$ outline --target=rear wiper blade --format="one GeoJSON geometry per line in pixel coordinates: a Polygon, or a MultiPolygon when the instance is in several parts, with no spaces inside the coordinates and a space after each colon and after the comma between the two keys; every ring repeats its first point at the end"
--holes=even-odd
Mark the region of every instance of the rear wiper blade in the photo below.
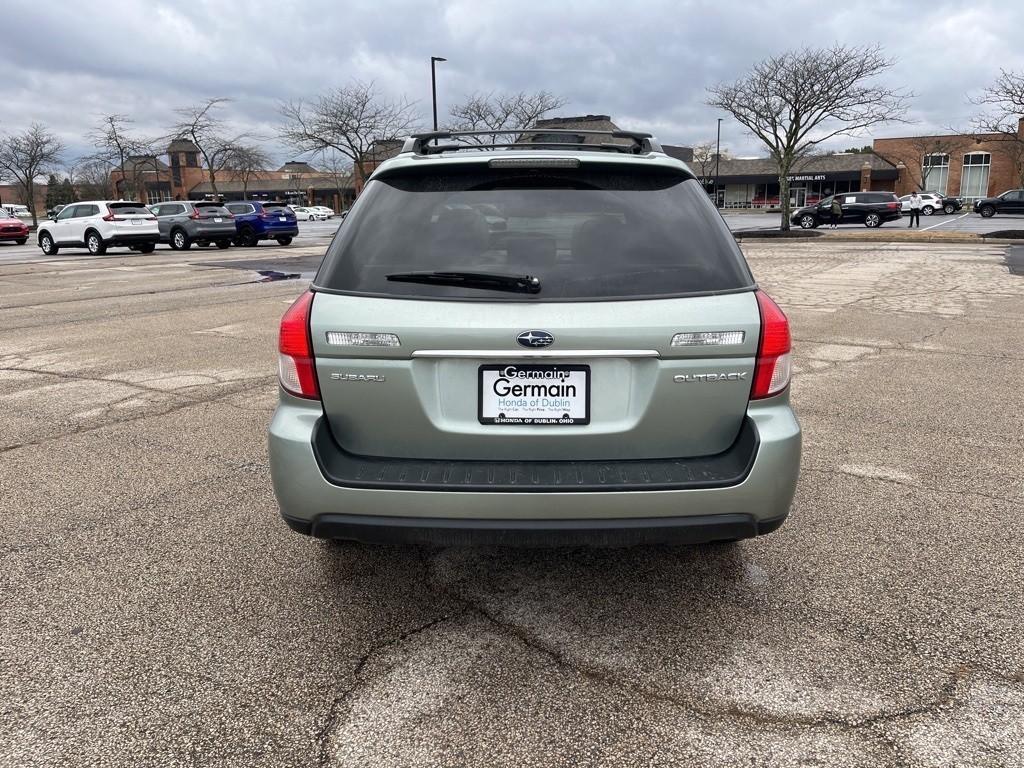
{"type": "Polygon", "coordinates": [[[542,290],[539,278],[529,275],[514,275],[484,272],[464,271],[430,271],[428,272],[409,272],[389,274],[385,278],[390,281],[457,286],[513,292],[538,293],[542,290]]]}

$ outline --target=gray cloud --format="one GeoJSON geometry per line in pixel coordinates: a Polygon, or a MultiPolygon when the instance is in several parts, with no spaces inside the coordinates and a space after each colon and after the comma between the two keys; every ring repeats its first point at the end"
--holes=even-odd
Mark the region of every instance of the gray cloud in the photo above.
{"type": "MultiPolygon", "coordinates": [[[[469,0],[442,2],[257,2],[234,6],[209,1],[8,5],[0,13],[4,30],[0,56],[0,132],[17,130],[36,120],[47,124],[64,138],[71,156],[88,152],[84,135],[102,112],[131,114],[142,134],[159,135],[173,119],[173,109],[215,95],[234,99],[225,113],[237,129],[261,138],[279,159],[288,152],[272,139],[281,99],[307,98],[355,78],[375,81],[383,93],[417,100],[425,123],[429,112],[429,55],[446,56],[450,61],[439,65],[439,111],[473,91],[550,90],[570,99],[564,113],[608,112],[623,127],[652,130],[668,143],[691,143],[714,137],[717,114],[703,104],[707,85],[737,77],[756,60],[784,49],[810,45],[880,43],[898,62],[886,78],[891,85],[914,90],[910,125],[881,126],[875,135],[922,133],[965,125],[974,110],[966,96],[978,93],[1000,67],[1024,71],[1024,52],[1015,39],[1024,25],[1024,4],[1001,2],[846,2],[842,5],[804,0],[753,3],[691,2],[485,2],[469,0]]],[[[723,145],[740,154],[761,154],[758,144],[728,118],[723,123],[723,145]]],[[[870,140],[835,141],[835,149],[870,140]]]]}

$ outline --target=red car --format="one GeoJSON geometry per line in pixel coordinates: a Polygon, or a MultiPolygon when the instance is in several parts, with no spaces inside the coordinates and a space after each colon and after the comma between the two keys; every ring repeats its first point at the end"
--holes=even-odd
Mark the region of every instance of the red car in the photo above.
{"type": "Polygon", "coordinates": [[[0,241],[14,240],[19,245],[23,245],[27,242],[29,235],[29,230],[27,225],[19,219],[13,217],[7,214],[5,210],[0,209],[0,241]]]}

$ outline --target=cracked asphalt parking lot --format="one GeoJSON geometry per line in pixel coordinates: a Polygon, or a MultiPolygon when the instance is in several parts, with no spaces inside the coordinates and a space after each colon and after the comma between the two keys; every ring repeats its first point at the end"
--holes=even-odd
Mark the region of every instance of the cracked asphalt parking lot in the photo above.
{"type": "MultiPolygon", "coordinates": [[[[755,241],[743,244],[757,277],[791,316],[795,339],[794,403],[805,429],[803,473],[791,517],[777,533],[734,546],[542,551],[337,547],[293,534],[279,521],[269,482],[264,434],[275,400],[276,322],[304,284],[298,280],[259,283],[256,272],[196,265],[212,257],[201,252],[61,259],[0,265],[0,629],[0,766],[913,766],[1024,766],[1024,592],[1021,521],[1024,510],[1024,277],[1009,274],[1003,246],[755,241]]],[[[316,253],[313,248],[259,249],[258,257],[316,253]]],[[[255,257],[253,251],[217,252],[218,261],[255,257]]]]}

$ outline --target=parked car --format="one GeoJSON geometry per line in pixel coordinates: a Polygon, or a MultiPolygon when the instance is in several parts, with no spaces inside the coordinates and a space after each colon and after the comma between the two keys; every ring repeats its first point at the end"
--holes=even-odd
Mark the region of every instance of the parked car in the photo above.
{"type": "Polygon", "coordinates": [[[208,201],[173,201],[150,206],[150,210],[157,218],[161,243],[168,243],[173,250],[187,250],[194,244],[205,247],[213,243],[219,248],[224,249],[229,247],[236,233],[233,215],[220,203],[208,201]]]}
{"type": "Polygon", "coordinates": [[[66,206],[66,204],[58,204],[53,207],[47,211],[47,218],[54,219],[66,206]]]}
{"type": "Polygon", "coordinates": [[[92,255],[102,255],[110,247],[124,246],[141,253],[152,253],[159,238],[159,231],[156,217],[142,203],[126,201],[79,201],[68,205],[54,219],[39,223],[37,242],[44,253],[50,255],[65,247],[86,247],[92,255]]]}
{"type": "Polygon", "coordinates": [[[296,220],[301,221],[308,221],[317,220],[318,216],[316,212],[310,208],[299,206],[287,206],[291,209],[295,216],[296,220]]]}
{"type": "Polygon", "coordinates": [[[321,214],[325,220],[331,218],[335,216],[334,210],[326,206],[311,206],[311,208],[321,214]]]}
{"type": "Polygon", "coordinates": [[[996,213],[1005,214],[1024,214],[1024,189],[1017,189],[1007,191],[998,196],[981,199],[975,202],[974,207],[975,212],[986,218],[993,217],[996,213]]]}
{"type": "Polygon", "coordinates": [[[0,241],[12,241],[19,245],[25,245],[29,236],[29,229],[27,224],[19,218],[9,215],[5,209],[0,208],[0,241]]]}
{"type": "MultiPolygon", "coordinates": [[[[932,216],[936,211],[943,211],[943,201],[942,197],[933,193],[923,192],[918,194],[921,199],[920,211],[923,215],[932,216]]],[[[904,213],[909,213],[911,195],[904,195],[899,198],[901,205],[901,211],[904,213]]]]}
{"type": "Polygon", "coordinates": [[[847,224],[863,224],[869,228],[880,227],[883,223],[901,218],[901,202],[893,192],[851,192],[826,197],[815,205],[802,207],[791,215],[791,223],[807,230],[831,222],[831,204],[834,197],[839,197],[843,210],[840,223],[847,224]]]}
{"type": "Polygon", "coordinates": [[[960,211],[963,207],[964,202],[961,198],[949,196],[937,193],[928,193],[933,194],[940,199],[940,205],[945,214],[952,214],[960,211]]]}
{"type": "Polygon", "coordinates": [[[24,221],[32,221],[32,212],[26,205],[18,204],[8,203],[0,206],[6,213],[12,217],[20,219],[24,221]]]}
{"type": "Polygon", "coordinates": [[[801,433],[789,401],[790,335],[787,317],[756,283],[734,239],[695,175],[645,134],[618,133],[632,140],[610,157],[607,143],[579,149],[484,150],[468,146],[428,155],[433,134],[408,139],[402,152],[375,169],[346,223],[339,229],[311,286],[284,314],[279,332],[280,401],[269,429],[270,470],[282,516],[294,530],[315,536],[372,542],[424,540],[435,543],[570,544],[689,543],[740,539],[774,531],[787,516],[799,472],[801,433]],[[504,235],[495,239],[478,203],[510,214],[504,235]]]}
{"type": "Polygon", "coordinates": [[[257,245],[260,240],[274,239],[281,245],[288,245],[298,233],[297,221],[294,212],[283,203],[276,203],[252,201],[233,201],[225,204],[225,208],[234,215],[236,229],[235,244],[244,247],[257,245]]]}

